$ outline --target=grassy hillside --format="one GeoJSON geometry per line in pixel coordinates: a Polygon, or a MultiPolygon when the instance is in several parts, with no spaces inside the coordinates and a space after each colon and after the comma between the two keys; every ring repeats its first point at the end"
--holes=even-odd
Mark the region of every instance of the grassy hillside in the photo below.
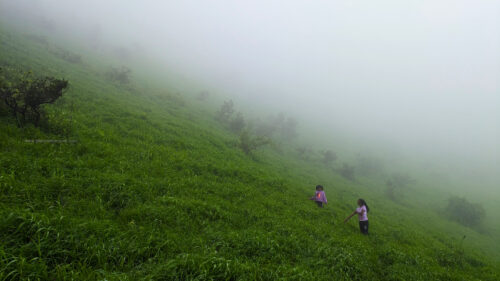
{"type": "Polygon", "coordinates": [[[109,64],[84,55],[81,63],[72,63],[54,55],[52,42],[4,28],[0,32],[0,65],[33,70],[37,74],[64,77],[70,81],[70,90],[55,104],[47,107],[48,119],[44,128],[17,128],[13,119],[3,110],[0,119],[0,280],[498,280],[500,275],[497,259],[481,246],[496,243],[493,238],[445,220],[434,211],[411,204],[396,204],[384,198],[380,179],[361,178],[354,182],[346,180],[316,159],[300,160],[292,146],[268,147],[257,151],[252,158],[237,148],[238,138],[214,120],[215,108],[205,106],[198,100],[171,90],[175,85],[156,86],[135,78],[128,87],[107,81],[103,76],[109,64]],[[355,217],[346,225],[341,221],[354,209],[357,197],[365,197],[372,210],[369,214],[371,234],[367,237],[360,235],[355,217]],[[316,184],[323,184],[330,204],[320,210],[309,199],[316,184]],[[25,143],[24,139],[65,139],[77,140],[77,144],[25,143]]]}

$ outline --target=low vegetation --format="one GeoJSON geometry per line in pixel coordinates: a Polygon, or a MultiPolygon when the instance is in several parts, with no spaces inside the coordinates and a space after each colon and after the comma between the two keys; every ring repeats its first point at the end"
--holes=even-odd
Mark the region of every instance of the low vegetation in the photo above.
{"type": "Polygon", "coordinates": [[[315,161],[305,161],[299,158],[293,142],[282,142],[280,152],[269,145],[271,139],[246,129],[237,134],[231,132],[228,125],[234,114],[234,104],[226,102],[217,121],[209,113],[218,109],[199,107],[201,103],[161,90],[153,91],[147,82],[132,80],[145,95],[135,95],[125,87],[116,87],[114,80],[101,76],[107,67],[100,65],[75,64],[54,58],[49,51],[0,27],[0,65],[28,65],[34,72],[58,78],[64,73],[72,86],[54,105],[46,108],[48,117],[63,118],[71,111],[74,143],[23,143],[28,136],[44,139],[61,139],[63,132],[27,126],[19,129],[12,115],[0,115],[0,280],[493,280],[498,280],[500,269],[495,258],[498,247],[495,240],[448,220],[424,206],[394,204],[383,195],[384,181],[374,178],[354,177],[354,167],[346,164],[334,172],[323,164],[321,155],[303,150],[315,161]],[[356,207],[356,199],[362,196],[370,205],[370,236],[361,236],[356,222],[342,224],[342,219],[356,207]],[[320,210],[309,199],[316,184],[323,184],[330,203],[320,210]]]}
{"type": "Polygon", "coordinates": [[[118,68],[112,67],[105,73],[105,77],[110,81],[117,82],[121,84],[128,84],[130,81],[131,72],[133,72],[129,68],[125,66],[122,66],[118,68]]]}
{"type": "Polygon", "coordinates": [[[453,196],[448,199],[448,204],[445,211],[450,219],[468,227],[479,227],[486,215],[484,208],[479,204],[470,203],[469,201],[461,197],[453,196]]]}

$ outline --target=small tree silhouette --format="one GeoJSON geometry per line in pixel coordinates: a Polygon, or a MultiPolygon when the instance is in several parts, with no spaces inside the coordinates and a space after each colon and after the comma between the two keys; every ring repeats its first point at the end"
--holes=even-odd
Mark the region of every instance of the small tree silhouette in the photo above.
{"type": "Polygon", "coordinates": [[[244,128],[246,124],[246,123],[242,114],[239,112],[236,116],[236,117],[231,120],[229,124],[229,128],[232,132],[236,133],[240,133],[244,128]]]}
{"type": "Polygon", "coordinates": [[[271,140],[268,138],[259,136],[255,137],[251,136],[249,132],[245,129],[240,135],[238,147],[243,150],[243,151],[246,155],[251,154],[251,152],[264,145],[270,144],[271,140]]]}
{"type": "Polygon", "coordinates": [[[406,174],[395,173],[386,182],[386,189],[385,193],[388,198],[394,201],[395,201],[401,196],[400,191],[406,188],[410,185],[415,183],[416,181],[406,174]]]}
{"type": "Polygon", "coordinates": [[[337,157],[336,153],[330,150],[327,150],[323,152],[323,160],[322,160],[325,165],[329,165],[336,161],[337,157]]]}
{"type": "Polygon", "coordinates": [[[343,165],[341,169],[339,171],[341,175],[342,176],[347,179],[353,181],[354,181],[354,167],[346,163],[343,163],[343,165]]]}
{"type": "Polygon", "coordinates": [[[0,97],[10,109],[17,122],[18,127],[23,126],[26,122],[31,121],[36,126],[38,126],[42,113],[41,105],[53,103],[62,96],[63,92],[68,86],[68,81],[63,79],[57,79],[53,77],[34,78],[32,72],[27,72],[16,78],[14,82],[10,81],[2,75],[0,77],[0,97]]]}
{"type": "Polygon", "coordinates": [[[446,209],[446,213],[448,214],[449,218],[465,226],[472,227],[478,227],[486,215],[484,208],[479,204],[475,204],[471,203],[464,198],[453,196],[448,199],[448,205],[446,209]]]}
{"type": "Polygon", "coordinates": [[[128,68],[124,66],[119,67],[121,68],[117,68],[111,67],[105,75],[108,80],[118,82],[121,84],[128,84],[130,81],[130,76],[132,71],[128,68]]]}
{"type": "Polygon", "coordinates": [[[224,101],[224,102],[219,111],[217,112],[216,119],[222,122],[226,122],[230,120],[231,117],[234,112],[234,104],[232,100],[228,100],[230,101],[224,101]]]}

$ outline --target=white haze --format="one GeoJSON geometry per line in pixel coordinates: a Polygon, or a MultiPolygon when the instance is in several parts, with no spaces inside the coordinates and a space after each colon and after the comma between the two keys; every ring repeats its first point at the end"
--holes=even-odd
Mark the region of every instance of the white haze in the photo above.
{"type": "Polygon", "coordinates": [[[302,127],[312,125],[357,138],[398,147],[434,157],[439,162],[461,163],[473,170],[484,170],[497,181],[500,173],[500,128],[500,0],[440,0],[374,1],[360,0],[338,1],[256,1],[196,1],[110,0],[104,1],[0,0],[2,10],[31,16],[44,17],[64,31],[82,35],[96,33],[91,39],[114,45],[138,45],[169,67],[190,75],[194,80],[202,81],[210,88],[232,93],[244,102],[262,104],[277,111],[285,111],[299,117],[302,127]]]}

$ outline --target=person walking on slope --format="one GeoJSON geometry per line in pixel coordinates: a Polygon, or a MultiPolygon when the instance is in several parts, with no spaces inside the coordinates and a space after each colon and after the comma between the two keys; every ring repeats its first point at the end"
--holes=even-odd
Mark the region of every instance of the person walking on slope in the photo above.
{"type": "Polygon", "coordinates": [[[369,212],[369,208],[364,199],[358,199],[357,204],[358,204],[358,208],[349,216],[344,220],[344,224],[345,223],[352,217],[356,214],[358,214],[359,221],[359,225],[361,233],[367,235],[368,233],[368,226],[369,226],[367,214],[369,212]]]}
{"type": "Polygon", "coordinates": [[[324,191],[323,190],[323,186],[321,185],[317,185],[316,188],[315,196],[311,197],[310,200],[314,200],[317,203],[318,207],[323,208],[323,203],[326,204],[327,204],[327,199],[324,191]]]}

